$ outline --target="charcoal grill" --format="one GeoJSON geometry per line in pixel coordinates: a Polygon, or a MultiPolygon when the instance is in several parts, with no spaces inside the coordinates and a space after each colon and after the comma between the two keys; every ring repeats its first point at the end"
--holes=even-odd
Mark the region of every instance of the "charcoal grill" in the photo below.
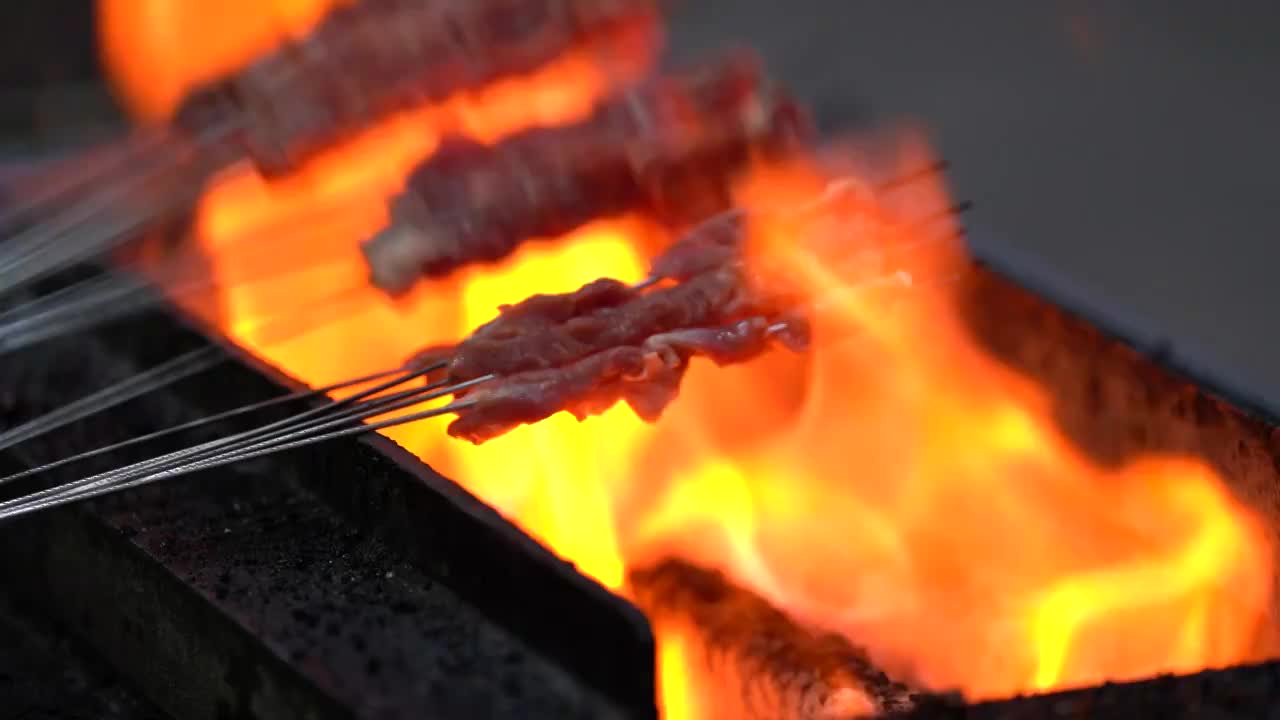
{"type": "MultiPolygon", "coordinates": [[[[0,530],[0,570],[7,579],[3,593],[17,607],[59,623],[140,695],[177,718],[269,717],[654,717],[654,646],[641,613],[551,555],[469,494],[384,438],[336,442],[21,520],[0,530]]],[[[1280,436],[1262,409],[1241,410],[1227,386],[1166,368],[1173,355],[1166,344],[1126,343],[1011,278],[1017,266],[988,257],[965,282],[966,309],[976,332],[1002,358],[1058,388],[1058,418],[1079,443],[1099,457],[1116,459],[1149,449],[1191,451],[1207,457],[1231,482],[1237,496],[1280,530],[1277,496],[1280,436]]],[[[4,400],[7,423],[38,413],[179,352],[212,342],[222,346],[228,358],[202,379],[135,401],[20,449],[5,460],[10,469],[289,391],[295,383],[164,308],[73,338],[43,345],[0,360],[0,374],[15,379],[4,400]]],[[[1253,717],[1280,699],[1279,663],[965,707],[943,697],[925,700],[913,717],[1120,717],[1122,712],[1199,718],[1211,710],[1253,717]]]]}
{"type": "MultiPolygon", "coordinates": [[[[338,441],[28,518],[0,528],[0,716],[135,718],[655,718],[654,645],[647,622],[635,608],[577,573],[472,496],[385,438],[338,441]]],[[[963,288],[970,324],[993,352],[1055,389],[1061,426],[1096,457],[1110,460],[1149,450],[1189,451],[1205,456],[1231,483],[1236,495],[1280,532],[1280,443],[1275,414],[1220,377],[1188,362],[1169,343],[1145,335],[1007,251],[985,246],[975,238],[979,266],[963,288]]],[[[227,359],[197,381],[137,400],[0,456],[0,474],[288,391],[297,384],[170,309],[163,308],[0,359],[0,423],[14,424],[184,351],[215,343],[227,359]]],[[[1280,704],[1280,662],[969,705],[949,696],[927,697],[903,717],[1020,720],[1024,718],[1264,717],[1280,704]]],[[[226,422],[205,432],[217,435],[246,427],[226,422]]],[[[51,280],[44,292],[72,278],[51,280]]]]}

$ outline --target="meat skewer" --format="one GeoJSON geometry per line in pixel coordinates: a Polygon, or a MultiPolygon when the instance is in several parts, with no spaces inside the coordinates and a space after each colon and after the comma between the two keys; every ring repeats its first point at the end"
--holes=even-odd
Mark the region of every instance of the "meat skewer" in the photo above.
{"type": "MultiPolygon", "coordinates": [[[[413,378],[427,377],[446,368],[446,362],[432,362],[419,357],[406,364],[404,373],[345,400],[252,430],[45,490],[0,504],[0,520],[188,473],[323,440],[438,415],[463,412],[477,403],[466,396],[466,391],[497,379],[496,375],[482,375],[463,380],[452,377],[381,398],[375,397],[413,378]],[[364,420],[452,394],[455,400],[448,405],[369,425],[362,424],[364,420]]],[[[572,398],[562,391],[553,396],[562,402],[585,398],[594,379],[588,377],[572,398]]],[[[561,305],[556,296],[535,296],[521,306],[561,305]]],[[[592,286],[616,293],[609,282],[602,281],[592,286]]],[[[482,327],[476,334],[482,337],[488,334],[482,327]]]]}
{"type": "MultiPolygon", "coordinates": [[[[571,293],[533,296],[514,306],[501,308],[498,316],[450,350],[424,353],[416,361],[448,360],[448,377],[455,382],[488,375],[499,378],[458,396],[475,403],[447,428],[450,435],[479,444],[522,424],[537,422],[565,409],[581,420],[624,401],[644,420],[655,421],[675,397],[691,356],[701,355],[720,365],[749,361],[778,342],[798,352],[807,348],[808,336],[804,293],[780,276],[760,277],[742,261],[748,214],[735,209],[700,224],[652,262],[649,280],[633,287],[608,279],[594,281],[571,293]]],[[[884,267],[892,247],[876,247],[874,262],[855,258],[882,275],[863,276],[862,285],[912,285],[912,277],[900,268],[884,267]]],[[[782,216],[831,215],[846,190],[835,184],[818,200],[782,216]]]]}
{"type": "Polygon", "coordinates": [[[175,114],[173,126],[198,139],[212,127],[233,126],[234,150],[247,156],[266,176],[287,172],[318,150],[388,114],[428,102],[439,101],[459,91],[479,87],[497,79],[535,70],[573,47],[607,38],[638,25],[656,33],[657,8],[653,0],[365,0],[336,7],[311,32],[266,54],[241,71],[191,93],[175,114]]]}
{"type": "MultiPolygon", "coordinates": [[[[54,184],[72,188],[71,196],[53,204],[58,211],[0,246],[0,292],[30,282],[77,261],[101,254],[148,224],[190,208],[205,183],[224,168],[246,159],[267,176],[289,172],[317,151],[362,129],[388,114],[506,76],[531,71],[573,46],[595,44],[635,27],[656,28],[657,9],[652,0],[363,0],[338,6],[312,32],[257,59],[244,70],[196,90],[181,105],[167,127],[142,131],[120,153],[126,172],[106,174],[93,172],[54,184]]],[[[22,207],[8,211],[16,218],[28,214],[22,207]]]]}
{"type": "Polygon", "coordinates": [[[417,356],[417,363],[447,359],[449,377],[458,382],[489,374],[505,377],[523,372],[561,367],[594,353],[621,346],[639,345],[654,335],[681,328],[714,327],[752,316],[771,316],[798,306],[804,294],[773,278],[768,282],[750,275],[743,262],[742,251],[749,216],[737,208],[711,218],[694,227],[652,262],[649,279],[632,287],[615,279],[598,279],[570,293],[533,295],[514,305],[501,307],[498,317],[481,326],[454,347],[431,349],[417,356]]]}
{"type": "Polygon", "coordinates": [[[746,361],[762,352],[773,340],[796,350],[805,347],[807,330],[801,315],[792,312],[769,325],[754,317],[724,328],[687,328],[656,336],[640,348],[616,348],[563,368],[522,373],[504,379],[491,374],[460,382],[444,380],[378,397],[379,393],[417,377],[428,377],[445,368],[445,362],[407,365],[404,373],[368,391],[259,428],[0,503],[0,521],[189,474],[335,439],[352,436],[449,414],[459,416],[449,428],[450,434],[482,443],[519,425],[538,421],[567,408],[582,417],[604,411],[622,398],[643,416],[654,420],[674,397],[689,357],[701,353],[721,364],[746,361]],[[447,404],[369,423],[364,421],[449,396],[455,399],[447,404]],[[475,391],[495,387],[488,395],[475,391]]]}
{"type": "Polygon", "coordinates": [[[792,350],[803,351],[806,329],[802,318],[772,323],[757,315],[722,327],[688,327],[653,335],[638,346],[616,347],[593,354],[559,367],[521,372],[492,381],[457,396],[472,403],[448,428],[449,435],[478,444],[502,435],[520,425],[536,423],[562,411],[568,411],[580,421],[611,408],[620,401],[626,402],[643,421],[655,422],[675,398],[692,356],[704,356],[721,366],[749,361],[770,349],[776,336],[792,350]]]}
{"type": "Polygon", "coordinates": [[[735,53],[696,71],[646,81],[605,100],[582,122],[564,127],[529,130],[491,147],[459,138],[446,141],[439,151],[411,174],[403,193],[392,202],[390,226],[362,245],[373,283],[391,293],[403,292],[421,277],[440,277],[470,262],[492,262],[508,255],[525,239],[561,236],[595,219],[637,209],[645,211],[678,227],[724,210],[729,204],[729,180],[752,156],[794,149],[811,135],[808,120],[789,96],[768,84],[753,54],[735,53]]]}
{"type": "MultiPolygon", "coordinates": [[[[571,294],[534,296],[505,310],[498,319],[478,329],[467,341],[518,341],[535,354],[545,351],[527,338],[537,336],[554,346],[566,337],[564,328],[575,327],[577,344],[554,350],[562,365],[520,359],[519,353],[506,353],[505,375],[467,373],[466,362],[452,363],[449,350],[428,350],[410,359],[399,374],[368,391],[264,426],[0,504],[0,520],[285,450],[447,414],[457,415],[450,434],[482,442],[520,424],[536,421],[566,408],[584,417],[625,400],[643,417],[656,418],[674,396],[690,358],[701,354],[720,364],[746,361],[777,343],[798,351],[807,347],[807,312],[789,291],[756,287],[732,252],[722,264],[704,262],[705,270],[673,283],[670,278],[652,279],[631,287],[609,280],[594,282],[571,294]],[[448,396],[455,398],[447,404],[365,424],[366,420],[448,396]],[[438,377],[443,369],[447,376],[419,388],[382,394],[414,378],[438,377]],[[718,306],[704,299],[717,289],[737,301],[718,306]],[[614,312],[622,331],[598,323],[601,311],[614,312]],[[630,302],[635,318],[616,316],[616,311],[630,302]],[[683,308],[670,305],[674,297],[696,298],[683,308]],[[701,287],[684,295],[670,294],[672,290],[701,287]]],[[[735,243],[711,242],[693,232],[668,252],[687,252],[699,242],[711,248],[735,243]]],[[[704,232],[722,226],[710,221],[698,227],[704,232]]]]}
{"type": "Polygon", "coordinates": [[[639,344],[655,334],[679,328],[718,325],[733,318],[766,313],[770,309],[766,300],[745,286],[735,268],[720,268],[683,282],[640,292],[614,280],[599,280],[563,296],[535,296],[529,301],[505,309],[499,317],[478,329],[454,348],[449,365],[449,378],[461,381],[488,374],[506,376],[521,372],[556,368],[609,348],[639,344]],[[576,313],[558,322],[554,315],[562,308],[551,306],[556,299],[575,306],[576,313]],[[605,294],[628,294],[623,300],[611,303],[605,294]]]}

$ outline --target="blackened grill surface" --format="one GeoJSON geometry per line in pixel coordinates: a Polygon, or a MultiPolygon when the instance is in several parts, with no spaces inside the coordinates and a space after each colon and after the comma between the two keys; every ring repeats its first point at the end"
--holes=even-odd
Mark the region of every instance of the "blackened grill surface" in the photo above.
{"type": "Polygon", "coordinates": [[[63,631],[29,612],[0,602],[0,717],[48,720],[165,720],[169,717],[141,698],[129,688],[98,658],[87,652],[63,631]]]}
{"type": "MultiPolygon", "coordinates": [[[[350,442],[131,493],[93,504],[43,514],[0,528],[0,570],[7,581],[2,591],[59,616],[167,710],[183,718],[286,717],[324,718],[653,717],[652,641],[642,620],[633,628],[624,602],[602,591],[583,600],[584,578],[517,543],[504,533],[496,515],[439,477],[430,485],[366,444],[350,442]],[[345,501],[360,504],[370,523],[398,522],[416,533],[369,532],[338,509],[345,501]],[[301,476],[315,481],[329,503],[296,482],[301,476]],[[484,595],[490,594],[479,609],[462,598],[484,595]],[[565,607],[574,611],[573,622],[559,623],[565,607]],[[559,648],[544,641],[553,633],[564,640],[559,648]],[[423,543],[404,553],[407,536],[423,543]]],[[[2,416],[8,425],[205,341],[156,312],[87,335],[0,359],[0,372],[7,380],[2,416]]],[[[200,379],[20,447],[25,464],[43,461],[281,391],[263,376],[231,360],[200,379]]]]}

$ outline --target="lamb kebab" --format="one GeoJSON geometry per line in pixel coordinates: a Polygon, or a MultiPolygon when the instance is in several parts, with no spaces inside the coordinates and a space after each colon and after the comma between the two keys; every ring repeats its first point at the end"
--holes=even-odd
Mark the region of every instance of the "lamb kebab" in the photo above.
{"type": "Polygon", "coordinates": [[[803,315],[795,311],[803,297],[783,286],[763,283],[748,273],[737,252],[722,252],[741,245],[741,233],[726,232],[730,228],[745,229],[738,212],[702,223],[652,263],[655,273],[676,273],[633,286],[611,279],[598,279],[570,293],[531,296],[522,302],[501,308],[499,315],[453,347],[428,350],[412,358],[410,366],[445,365],[449,384],[492,378],[454,397],[470,404],[447,429],[450,435],[479,444],[519,425],[536,422],[565,409],[582,420],[625,400],[642,419],[655,421],[675,397],[692,356],[701,355],[721,365],[747,361],[769,349],[776,340],[798,351],[804,349],[808,330],[803,315]],[[702,254],[701,267],[695,269],[688,258],[702,254]]]}
{"type": "MultiPolygon", "coordinates": [[[[800,351],[807,347],[809,320],[823,311],[827,301],[810,297],[773,263],[746,263],[749,219],[755,229],[762,214],[730,211],[699,224],[652,264],[650,278],[633,286],[602,279],[571,293],[534,296],[512,306],[454,347],[425,350],[399,365],[333,387],[375,385],[353,395],[272,423],[0,503],[0,521],[94,497],[342,437],[354,436],[442,415],[455,415],[449,433],[479,443],[566,409],[582,418],[626,401],[645,419],[655,420],[674,398],[689,362],[699,354],[721,365],[748,361],[776,344],[800,351]],[[423,404],[452,397],[448,404],[423,404]]],[[[833,268],[842,268],[859,241],[840,231],[843,221],[825,222],[846,238],[807,238],[809,228],[824,226],[829,194],[782,218],[818,211],[818,224],[805,223],[787,236],[839,253],[827,259],[833,268]]],[[[879,263],[857,262],[857,284],[882,285],[896,260],[879,263]]],[[[0,485],[114,449],[107,447],[0,480],[0,485]]],[[[911,284],[910,276],[898,271],[888,280],[890,285],[911,284]]],[[[200,421],[151,435],[156,437],[205,425],[200,421]]],[[[232,410],[208,420],[254,411],[251,406],[232,410]]],[[[876,251],[885,256],[893,249],[880,246],[876,251]]]]}
{"type": "Polygon", "coordinates": [[[766,242],[799,242],[819,254],[844,280],[862,286],[911,286],[916,243],[882,244],[870,223],[895,221],[867,218],[864,187],[834,182],[820,198],[803,206],[770,212],[727,211],[698,225],[652,262],[649,279],[634,286],[603,278],[567,294],[536,295],[509,307],[455,346],[422,352],[411,360],[411,366],[444,365],[448,383],[478,383],[454,397],[465,406],[448,428],[449,435],[480,444],[520,425],[539,421],[565,410],[581,420],[625,401],[645,421],[655,421],[675,398],[692,357],[701,356],[721,366],[746,362],[779,345],[800,353],[808,347],[810,312],[822,309],[792,276],[786,262],[747,263],[751,224],[786,229],[766,242]]]}
{"type": "Polygon", "coordinates": [[[640,209],[678,228],[727,208],[729,180],[750,158],[793,149],[810,137],[808,121],[793,99],[768,83],[754,55],[735,52],[704,68],[643,82],[602,101],[588,118],[570,126],[529,130],[492,147],[455,137],[411,174],[404,192],[391,203],[389,226],[362,246],[374,284],[391,293],[405,291],[420,278],[444,275],[467,263],[493,261],[508,255],[525,239],[561,236],[592,220],[640,209]]]}
{"type": "Polygon", "coordinates": [[[219,127],[236,127],[230,139],[265,175],[287,172],[311,153],[389,113],[444,98],[458,91],[479,87],[501,77],[530,72],[570,49],[633,26],[656,27],[657,8],[652,0],[365,0],[338,5],[310,33],[261,57],[240,72],[192,92],[177,111],[173,122],[182,132],[197,136],[219,127]]]}
{"type": "Polygon", "coordinates": [[[313,408],[289,419],[0,503],[0,520],[286,449],[445,414],[457,414],[449,433],[478,443],[568,408],[585,418],[625,399],[644,416],[654,420],[675,396],[689,358],[698,352],[724,363],[745,360],[762,351],[775,336],[803,346],[802,320],[782,309],[768,325],[750,313],[781,302],[770,292],[754,292],[737,281],[745,276],[737,267],[726,266],[680,283],[633,288],[611,280],[596,281],[574,293],[534,296],[505,310],[499,318],[482,327],[456,349],[472,359],[452,362],[419,354],[385,381],[330,405],[313,408]],[[505,338],[528,350],[549,353],[560,365],[506,351],[498,365],[478,363],[475,353],[505,338]],[[447,396],[455,398],[449,404],[367,424],[361,422],[447,396]],[[442,370],[448,375],[419,387],[393,390],[412,379],[433,377],[442,370]],[[605,324],[628,318],[621,313],[631,313],[630,330],[610,333],[605,324]],[[505,370],[506,375],[484,374],[462,381],[460,377],[490,368],[505,370]],[[551,346],[571,336],[578,344],[556,349],[551,346]]]}
{"type": "Polygon", "coordinates": [[[807,325],[802,315],[771,321],[763,316],[753,316],[721,326],[687,327],[652,335],[637,345],[620,346],[600,351],[558,367],[522,372],[481,384],[456,396],[468,404],[448,427],[449,435],[480,445],[521,425],[534,423],[566,410],[580,421],[608,410],[622,400],[643,420],[655,423],[678,394],[682,380],[693,356],[704,356],[720,366],[747,362],[780,344],[796,352],[806,349],[807,325]]]}
{"type": "MultiPolygon", "coordinates": [[[[56,183],[64,190],[29,207],[10,210],[0,224],[36,223],[0,247],[0,291],[30,282],[70,263],[97,255],[152,224],[189,210],[212,175],[246,159],[264,176],[287,173],[318,151],[363,129],[389,114],[508,76],[532,71],[573,47],[597,47],[632,30],[645,37],[656,34],[657,9],[653,0],[362,0],[337,6],[311,32],[258,58],[245,69],[196,89],[182,103],[166,127],[140,130],[134,138],[102,154],[106,159],[82,170],[72,168],[69,179],[56,183]]],[[[642,54],[646,63],[653,43],[621,43],[620,63],[638,64],[627,52],[642,54]]]]}

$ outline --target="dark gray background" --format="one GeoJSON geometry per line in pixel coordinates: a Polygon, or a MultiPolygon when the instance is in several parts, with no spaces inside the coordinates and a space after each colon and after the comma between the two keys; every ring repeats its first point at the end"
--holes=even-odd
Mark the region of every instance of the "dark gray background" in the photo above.
{"type": "MultiPolygon", "coordinates": [[[[1023,254],[1022,266],[1038,265],[1109,317],[1122,317],[1149,335],[1171,338],[1179,354],[1210,367],[1233,385],[1254,390],[1280,408],[1280,321],[1272,315],[1280,296],[1274,266],[1280,258],[1275,174],[1280,165],[1280,2],[1217,0],[1144,1],[950,0],[670,0],[677,10],[671,37],[677,57],[688,58],[729,42],[745,42],[760,49],[777,75],[811,103],[827,125],[905,117],[927,124],[942,154],[951,160],[954,194],[977,203],[967,221],[973,244],[985,255],[1023,254]]],[[[48,127],[51,118],[101,117],[77,105],[85,95],[27,87],[71,82],[94,71],[88,0],[0,2],[0,101],[0,128],[48,127]]]]}
{"type": "Polygon", "coordinates": [[[734,38],[759,47],[776,73],[817,107],[824,120],[855,120],[868,111],[881,121],[904,116],[924,122],[949,161],[954,194],[977,204],[967,220],[973,242],[984,255],[1018,253],[1074,286],[1092,304],[1172,340],[1179,354],[1280,405],[1280,284],[1275,281],[1280,254],[1280,181],[1280,2],[1212,0],[1172,2],[989,0],[984,2],[817,0],[683,0],[673,37],[679,55],[688,56],[734,38]]]}

